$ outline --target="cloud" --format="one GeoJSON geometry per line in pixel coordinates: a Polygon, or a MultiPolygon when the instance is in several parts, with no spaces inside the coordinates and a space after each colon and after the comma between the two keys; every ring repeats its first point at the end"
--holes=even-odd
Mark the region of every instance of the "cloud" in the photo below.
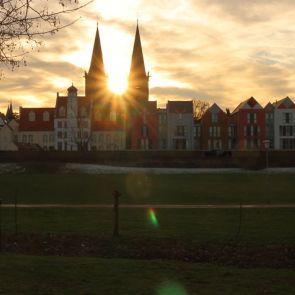
{"type": "MultiPolygon", "coordinates": [[[[217,103],[222,107],[234,108],[244,99],[254,95],[263,104],[287,95],[295,97],[295,32],[293,24],[295,5],[293,0],[270,1],[262,0],[222,0],[168,0],[160,1],[152,0],[126,1],[112,0],[108,1],[98,0],[89,7],[80,12],[82,19],[74,25],[67,28],[55,35],[45,39],[39,52],[32,52],[28,58],[28,67],[19,69],[14,72],[6,72],[6,78],[0,81],[0,110],[5,111],[8,100],[13,99],[16,104],[54,106],[56,91],[65,92],[72,80],[78,88],[80,94],[84,93],[83,71],[88,69],[91,56],[96,24],[98,18],[104,57],[110,71],[114,70],[109,66],[119,64],[116,59],[124,59],[127,73],[129,69],[137,16],[138,16],[147,72],[151,72],[151,99],[157,99],[161,107],[169,99],[191,99],[195,97],[217,103]]],[[[70,14],[65,21],[71,18],[70,14]]]]}

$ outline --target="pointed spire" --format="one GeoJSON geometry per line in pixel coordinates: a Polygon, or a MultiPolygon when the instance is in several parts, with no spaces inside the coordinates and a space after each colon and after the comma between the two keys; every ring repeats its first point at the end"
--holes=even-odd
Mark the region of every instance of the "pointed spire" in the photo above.
{"type": "Polygon", "coordinates": [[[130,71],[130,75],[134,77],[146,77],[146,74],[144,60],[142,48],[140,35],[139,30],[138,20],[137,19],[137,23],[135,39],[132,56],[131,67],[130,71]]]}
{"type": "Polygon", "coordinates": [[[7,108],[6,117],[7,121],[11,121],[14,117],[13,112],[12,103],[11,100],[7,108]]]}
{"type": "Polygon", "coordinates": [[[97,27],[94,45],[93,49],[91,62],[90,66],[89,73],[101,74],[105,74],[105,72],[103,60],[103,56],[101,46],[100,38],[99,33],[98,24],[97,22],[97,27]]]}

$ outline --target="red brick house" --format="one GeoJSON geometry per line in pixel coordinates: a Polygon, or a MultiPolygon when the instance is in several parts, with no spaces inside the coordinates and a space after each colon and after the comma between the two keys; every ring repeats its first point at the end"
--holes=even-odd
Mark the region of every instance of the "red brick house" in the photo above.
{"type": "Polygon", "coordinates": [[[204,114],[201,119],[201,150],[224,150],[228,149],[228,129],[229,117],[215,102],[204,114]]]}
{"type": "Polygon", "coordinates": [[[234,149],[244,150],[263,149],[263,142],[265,139],[265,111],[255,98],[252,97],[240,103],[237,107],[232,113],[231,117],[231,121],[234,125],[236,129],[236,139],[234,149]]]}

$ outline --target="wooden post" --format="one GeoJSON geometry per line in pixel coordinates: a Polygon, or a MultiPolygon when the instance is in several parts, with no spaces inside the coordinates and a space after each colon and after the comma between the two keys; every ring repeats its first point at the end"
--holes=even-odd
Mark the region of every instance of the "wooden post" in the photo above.
{"type": "Polygon", "coordinates": [[[18,233],[18,222],[17,207],[18,197],[17,199],[18,195],[18,191],[16,188],[14,198],[14,215],[15,231],[15,235],[19,234],[18,233]]]}
{"type": "Polygon", "coordinates": [[[114,207],[113,205],[114,213],[114,225],[113,236],[119,236],[119,198],[121,195],[121,193],[116,190],[114,190],[112,194],[114,198],[114,207]]]}

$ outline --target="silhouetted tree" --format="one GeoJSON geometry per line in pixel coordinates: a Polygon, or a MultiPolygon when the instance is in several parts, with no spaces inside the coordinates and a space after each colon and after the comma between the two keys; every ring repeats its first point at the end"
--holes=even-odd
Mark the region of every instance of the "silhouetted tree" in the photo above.
{"type": "Polygon", "coordinates": [[[209,102],[198,99],[195,99],[193,100],[194,104],[194,115],[196,119],[201,119],[201,118],[206,111],[209,107],[209,102]]]}
{"type": "Polygon", "coordinates": [[[5,64],[8,68],[13,69],[22,65],[27,65],[24,57],[29,51],[41,45],[40,37],[49,34],[54,34],[60,30],[75,23],[78,19],[74,19],[69,22],[62,21],[62,16],[78,10],[84,7],[94,0],[89,0],[81,3],[77,0],[6,0],[0,0],[0,63],[5,64]]]}

